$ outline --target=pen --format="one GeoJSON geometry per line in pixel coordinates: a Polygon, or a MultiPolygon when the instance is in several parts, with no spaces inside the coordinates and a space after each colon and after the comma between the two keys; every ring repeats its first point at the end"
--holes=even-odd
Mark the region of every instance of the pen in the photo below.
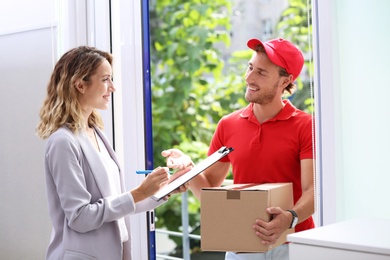
{"type": "MultiPolygon", "coordinates": [[[[136,174],[148,174],[152,172],[154,170],[136,170],[136,174]]],[[[170,174],[173,174],[171,173],[173,172],[169,171],[170,174]]]]}

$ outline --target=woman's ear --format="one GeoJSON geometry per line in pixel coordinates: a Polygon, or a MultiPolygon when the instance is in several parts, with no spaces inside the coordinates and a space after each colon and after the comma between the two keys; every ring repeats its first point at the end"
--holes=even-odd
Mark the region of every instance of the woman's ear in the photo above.
{"type": "Polygon", "coordinates": [[[83,84],[82,85],[82,80],[77,80],[75,83],[75,88],[82,94],[84,94],[85,88],[83,84]]]}

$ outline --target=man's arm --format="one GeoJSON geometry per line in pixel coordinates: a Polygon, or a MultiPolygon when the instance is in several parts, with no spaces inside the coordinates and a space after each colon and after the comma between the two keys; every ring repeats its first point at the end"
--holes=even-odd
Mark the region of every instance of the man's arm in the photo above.
{"type": "MultiPolygon", "coordinates": [[[[278,207],[271,207],[266,209],[267,213],[273,215],[273,219],[269,222],[267,222],[257,219],[255,224],[253,227],[257,236],[262,239],[262,243],[269,245],[274,244],[283,232],[289,228],[293,217],[291,213],[287,211],[285,211],[278,207]]],[[[304,221],[314,213],[314,179],[313,175],[314,171],[313,169],[314,161],[313,159],[305,159],[301,161],[301,175],[302,195],[300,198],[292,208],[297,214],[299,223],[304,221]]]]}
{"type": "MultiPolygon", "coordinates": [[[[302,195],[300,199],[296,203],[292,209],[297,213],[298,217],[298,223],[302,222],[311,216],[314,212],[314,168],[313,170],[314,164],[314,159],[305,159],[301,161],[301,175],[302,195]]],[[[292,220],[292,215],[291,218],[292,220]]]]}
{"type": "Polygon", "coordinates": [[[230,167],[230,163],[228,162],[222,162],[218,161],[193,179],[190,182],[189,188],[193,193],[200,201],[201,197],[201,191],[203,187],[220,187],[225,179],[228,173],[230,167]]]}

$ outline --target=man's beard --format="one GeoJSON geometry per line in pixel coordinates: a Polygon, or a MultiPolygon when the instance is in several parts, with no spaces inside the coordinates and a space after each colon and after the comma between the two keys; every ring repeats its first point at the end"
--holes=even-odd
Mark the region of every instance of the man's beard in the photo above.
{"type": "MultiPolygon", "coordinates": [[[[266,92],[263,92],[258,95],[254,94],[255,95],[248,95],[248,89],[246,95],[245,93],[245,98],[248,102],[255,103],[261,105],[266,105],[271,103],[274,99],[277,93],[278,86],[278,82],[276,82],[271,90],[267,90],[266,92]]],[[[261,88],[260,91],[262,91],[261,88]]]]}

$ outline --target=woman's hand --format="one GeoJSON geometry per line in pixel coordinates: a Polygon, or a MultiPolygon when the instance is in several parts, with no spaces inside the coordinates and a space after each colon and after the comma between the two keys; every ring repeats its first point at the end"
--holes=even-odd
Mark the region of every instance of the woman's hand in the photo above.
{"type": "Polygon", "coordinates": [[[189,156],[183,153],[181,150],[177,149],[169,149],[161,152],[162,156],[167,158],[167,167],[175,169],[183,169],[189,166],[194,166],[194,164],[189,156]]]}
{"type": "MultiPolygon", "coordinates": [[[[170,183],[175,180],[179,177],[183,175],[189,171],[194,167],[190,166],[178,171],[172,175],[171,175],[169,180],[168,183],[170,183]]],[[[165,197],[163,198],[166,200],[168,200],[169,199],[171,195],[185,192],[188,190],[189,186],[189,182],[187,182],[185,183],[165,197]]]]}
{"type": "Polygon", "coordinates": [[[169,169],[166,167],[158,167],[155,169],[149,174],[146,177],[139,186],[131,191],[135,204],[136,203],[145,199],[155,194],[160,188],[168,183],[169,179],[169,169]]]}

